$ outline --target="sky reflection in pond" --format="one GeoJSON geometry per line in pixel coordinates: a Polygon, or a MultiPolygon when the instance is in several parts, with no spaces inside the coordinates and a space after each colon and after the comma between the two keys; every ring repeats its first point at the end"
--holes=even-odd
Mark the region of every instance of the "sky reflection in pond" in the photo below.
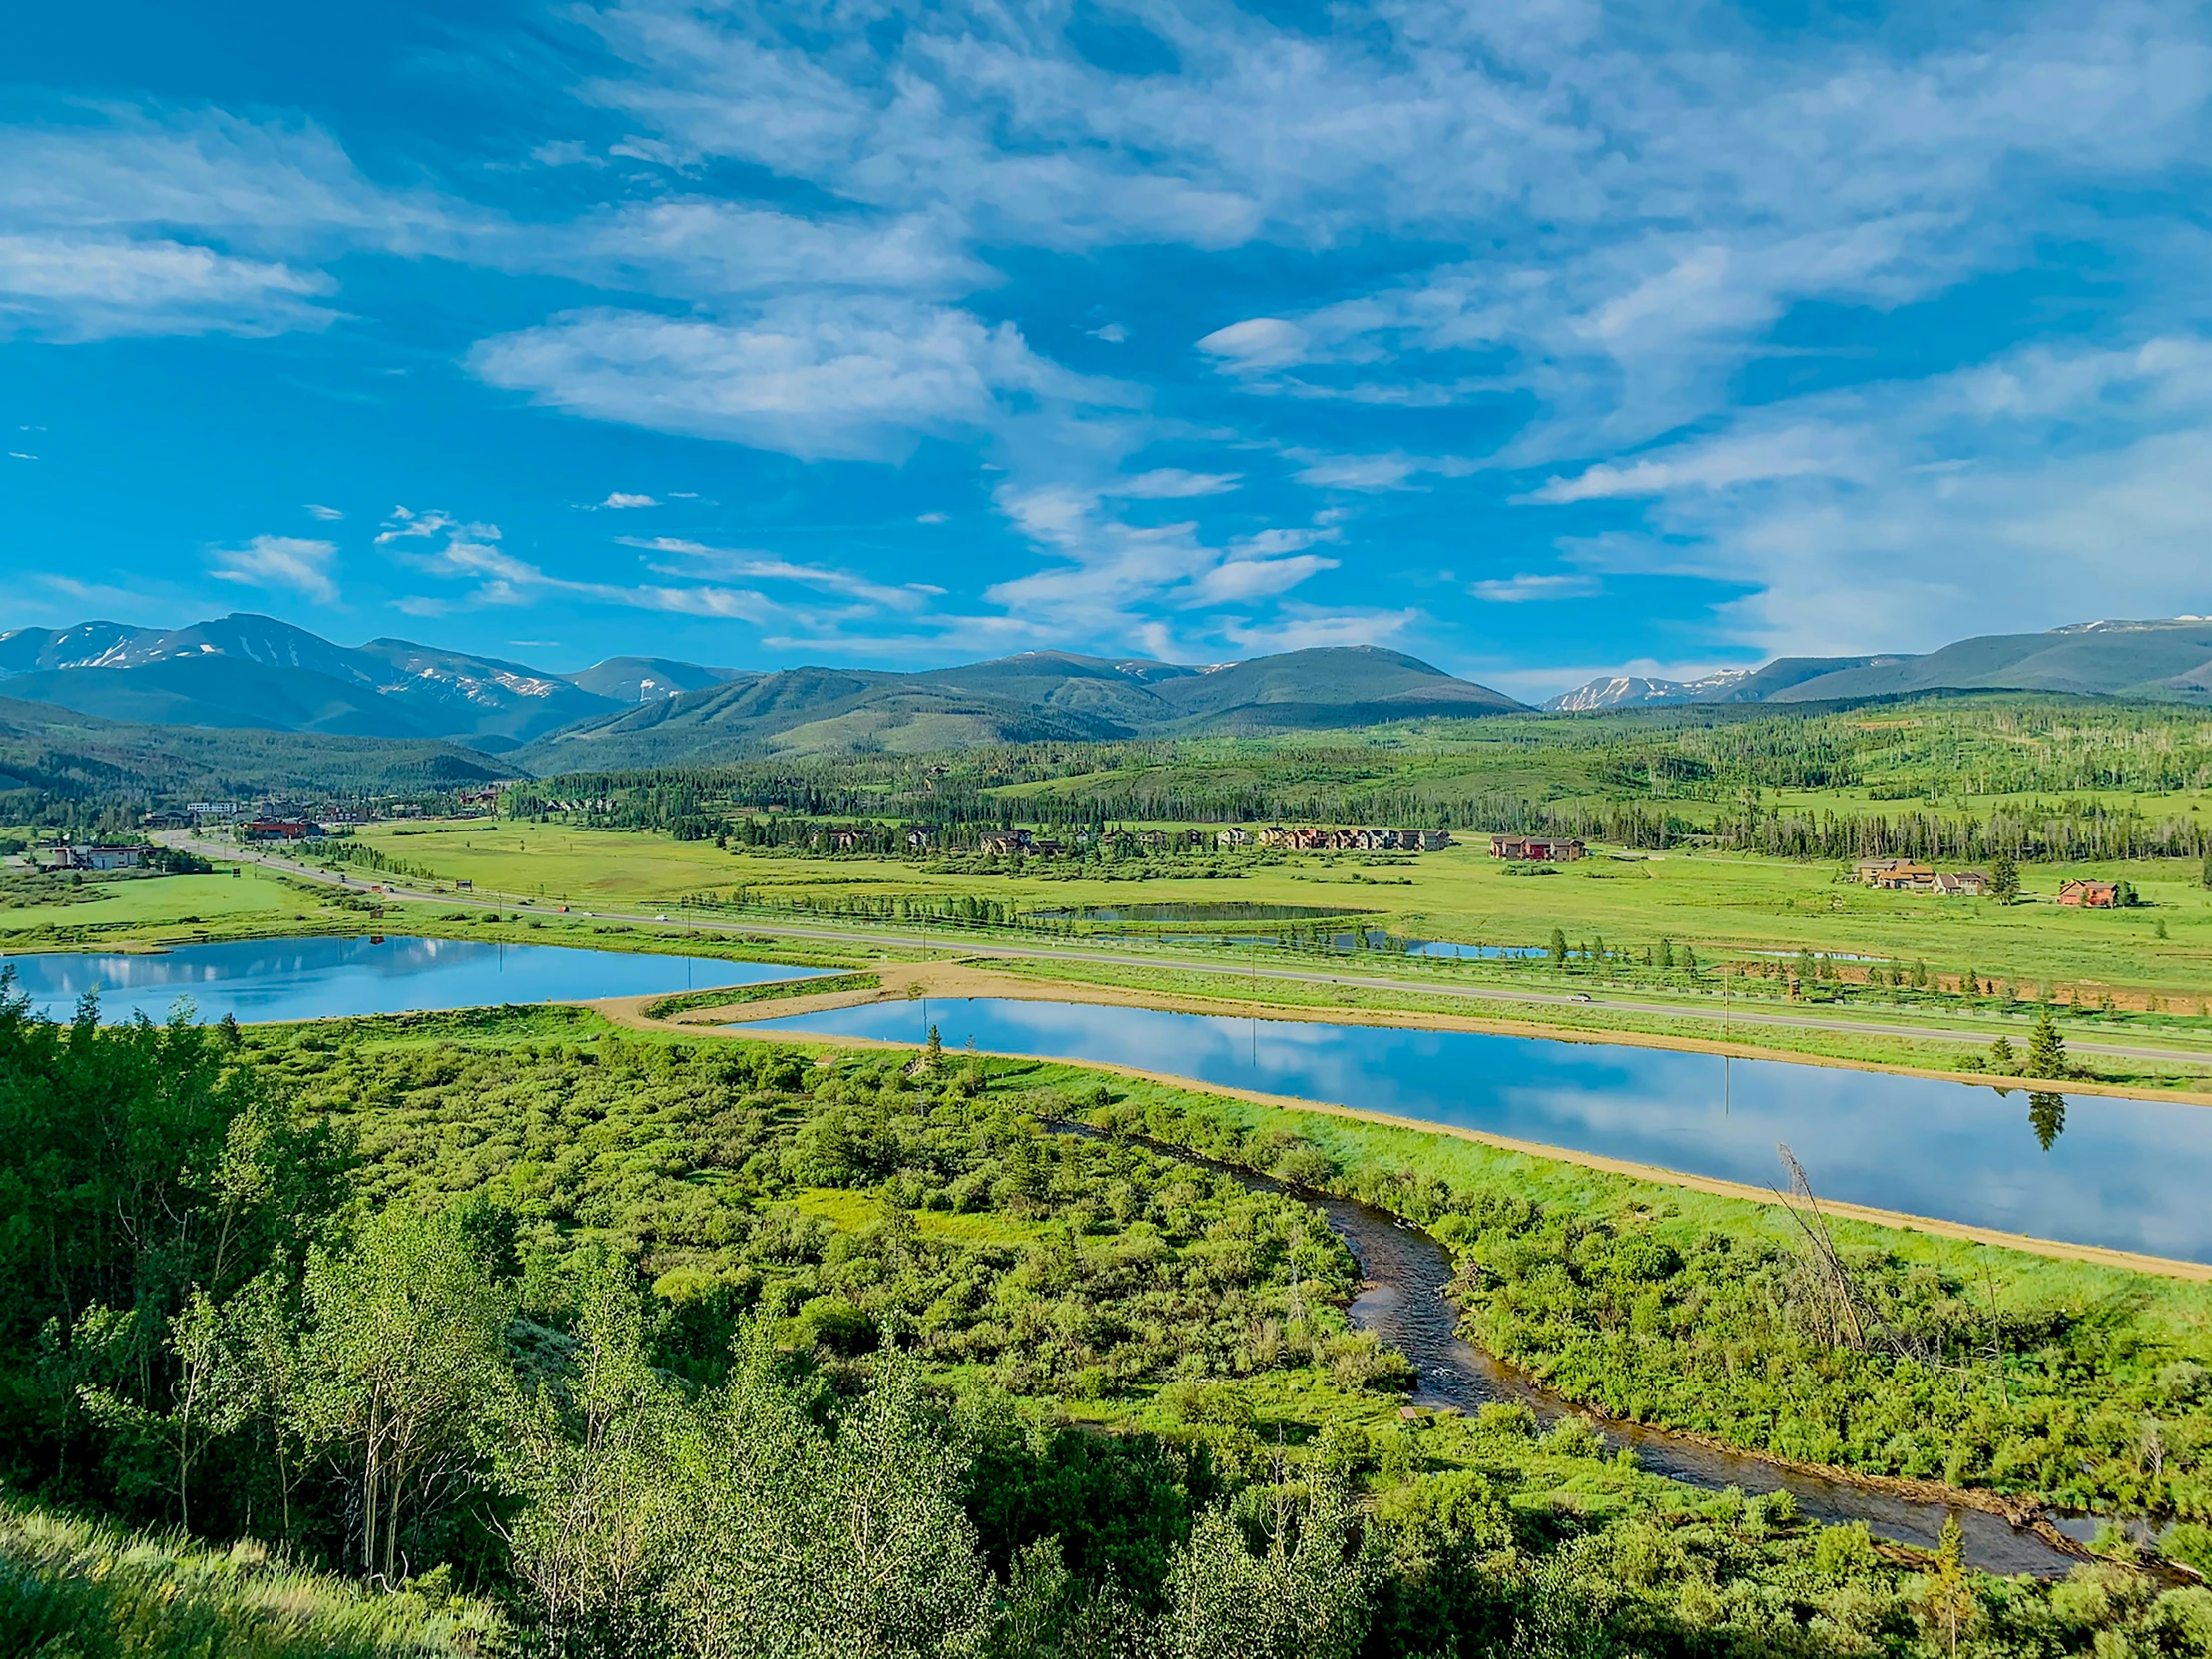
{"type": "Polygon", "coordinates": [[[144,955],[51,953],[4,958],[37,1011],[66,1021],[86,989],[99,987],[103,1022],[125,1022],[140,1010],[162,1021],[180,997],[191,997],[200,1019],[270,1022],[649,994],[812,976],[822,970],[701,957],[390,935],[373,944],[369,937],[323,937],[215,943],[144,955]]]}
{"type": "Polygon", "coordinates": [[[818,1032],[919,1042],[933,1019],[950,1049],[972,1038],[980,1049],[1127,1064],[1192,1079],[1365,1108],[1762,1186],[1781,1180],[1776,1144],[1792,1146],[1822,1197],[2078,1243],[2212,1262],[2212,1108],[2155,1100],[2076,1095],[2059,1108],[2026,1092],[1836,1068],[1554,1040],[1167,1013],[1153,1010],[1003,999],[881,1003],[752,1024],[746,1030],[818,1032]]]}

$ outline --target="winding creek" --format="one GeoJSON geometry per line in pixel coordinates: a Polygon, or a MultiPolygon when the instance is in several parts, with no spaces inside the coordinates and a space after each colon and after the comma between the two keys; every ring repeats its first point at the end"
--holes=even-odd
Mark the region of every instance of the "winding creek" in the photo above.
{"type": "MultiPolygon", "coordinates": [[[[1353,1322],[1403,1353],[1418,1372],[1414,1405],[1470,1411],[1487,1402],[1524,1401],[1545,1424],[1581,1410],[1457,1336],[1458,1307],[1447,1296],[1454,1271],[1447,1251],[1427,1234],[1399,1225],[1386,1213],[1352,1201],[1303,1193],[1299,1196],[1318,1206],[1358,1259],[1366,1284],[1349,1311],[1353,1322]]],[[[1947,1513],[1958,1513],[1968,1560],[1991,1573],[2064,1574],[2078,1559],[1999,1514],[1944,1506],[1775,1463],[1636,1423],[1604,1423],[1609,1449],[1632,1448],[1644,1470],[1711,1490],[1737,1487],[1749,1495],[1787,1488],[1807,1516],[1829,1523],[1863,1522],[1878,1537],[1934,1549],[1947,1513]]],[[[1230,1170],[1248,1185],[1273,1186],[1262,1178],[1230,1170]]]]}
{"type": "MultiPolygon", "coordinates": [[[[1471,1413],[1486,1403],[1521,1403],[1531,1408],[1541,1426],[1589,1412],[1458,1336],[1459,1308],[1449,1294],[1455,1271],[1449,1254],[1437,1240],[1377,1207],[1304,1189],[1160,1142],[1145,1141],[1156,1152],[1224,1174],[1254,1191],[1289,1194],[1318,1209],[1352,1252],[1363,1276],[1362,1288],[1347,1311],[1352,1324],[1403,1353],[1417,1375],[1410,1404],[1434,1410],[1471,1413]]],[[[1804,1515],[1827,1524],[1864,1523],[1874,1536],[1927,1549],[1936,1548],[1945,1518],[1956,1514],[1968,1563],[1992,1573],[2059,1576],[2081,1558],[1998,1513],[1908,1496],[1873,1483],[1837,1478],[1642,1424],[1606,1420],[1599,1425],[1608,1451],[1632,1450],[1643,1471],[1714,1492],[1733,1487],[1748,1495],[1788,1489],[1804,1515]]],[[[1072,1119],[1054,1126],[1063,1132],[1093,1136],[1104,1132],[1072,1119]]],[[[2054,1518],[2054,1527],[2070,1533],[2087,1527],[2054,1518]]]]}

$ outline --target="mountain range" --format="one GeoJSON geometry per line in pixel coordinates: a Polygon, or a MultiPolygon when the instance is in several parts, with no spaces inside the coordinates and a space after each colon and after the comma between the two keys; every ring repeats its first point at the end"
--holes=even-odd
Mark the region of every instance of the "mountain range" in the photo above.
{"type": "Polygon", "coordinates": [[[1689,683],[1625,676],[1599,677],[1542,705],[1549,710],[1580,711],[1679,704],[1847,702],[1936,690],[2015,690],[2212,703],[2212,617],[2183,617],[2171,619],[2091,622],[2034,634],[1992,635],[1960,640],[1930,654],[1777,659],[1756,670],[1732,670],[1689,683]]]}
{"type": "MultiPolygon", "coordinates": [[[[508,750],[543,733],[623,706],[616,698],[571,679],[507,661],[385,638],[343,648],[299,627],[262,616],[238,613],[176,630],[157,630],[96,621],[59,631],[25,627],[0,635],[0,691],[15,700],[53,703],[87,714],[140,724],[265,729],[366,737],[457,740],[486,753],[508,750]]],[[[600,683],[615,688],[637,677],[618,660],[585,673],[614,668],[600,683]]]]}
{"type": "Polygon", "coordinates": [[[97,621],[61,630],[22,628],[0,635],[0,696],[138,726],[246,729],[459,744],[532,772],[643,765],[707,756],[885,749],[910,751],[1009,741],[1076,741],[1201,731],[1353,726],[1427,715],[1478,715],[1522,708],[1512,699],[1402,654],[1374,647],[1319,648],[1206,668],[1045,652],[920,673],[813,667],[762,673],[643,657],[616,657],[571,674],[384,637],[350,648],[271,617],[240,613],[168,631],[97,621]]]}
{"type": "MultiPolygon", "coordinates": [[[[1005,742],[1068,742],[1220,732],[1359,727],[1423,716],[1478,716],[1524,709],[1511,698],[1401,653],[1374,646],[1318,648],[1205,667],[1048,651],[913,673],[814,666],[762,673],[649,657],[614,657],[573,674],[385,637],[347,648],[277,619],[241,613],[169,631],[102,622],[0,633],[0,738],[14,738],[19,771],[33,761],[34,732],[44,720],[90,758],[111,746],[165,752],[184,740],[149,735],[212,730],[292,734],[304,744],[264,745],[270,765],[291,769],[317,739],[337,740],[358,770],[357,739],[411,745],[391,762],[410,774],[553,773],[727,758],[881,751],[914,753],[1005,742]]],[[[2007,689],[2212,703],[2212,617],[2080,624],[2037,634],[1977,636],[1927,654],[1785,659],[1683,683],[1622,674],[1597,679],[1544,705],[1555,711],[1600,711],[1687,704],[1786,705],[1859,701],[1936,690],[2007,689]]]]}

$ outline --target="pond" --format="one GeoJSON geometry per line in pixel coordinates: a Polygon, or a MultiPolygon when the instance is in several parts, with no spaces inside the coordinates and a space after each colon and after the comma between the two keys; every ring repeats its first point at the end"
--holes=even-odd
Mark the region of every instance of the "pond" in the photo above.
{"type": "Polygon", "coordinates": [[[180,997],[190,997],[201,1020],[281,1021],[664,993],[813,976],[825,970],[701,957],[392,935],[225,942],[144,955],[48,953],[5,958],[36,1011],[66,1021],[86,990],[98,989],[103,1022],[123,1022],[142,1011],[159,1022],[180,997]]]}
{"type": "Polygon", "coordinates": [[[2158,1100],[2045,1094],[1778,1061],[1751,1061],[1619,1045],[1327,1023],[1179,1014],[1144,1009],[1005,999],[877,1003],[748,1024],[747,1030],[846,1035],[919,1043],[933,1021],[948,1047],[1126,1064],[1195,1080],[1362,1108],[1763,1187],[1783,1181],[1776,1145],[1793,1148],[1820,1197],[2063,1241],[2212,1262],[2212,1108],[2158,1100]]]}

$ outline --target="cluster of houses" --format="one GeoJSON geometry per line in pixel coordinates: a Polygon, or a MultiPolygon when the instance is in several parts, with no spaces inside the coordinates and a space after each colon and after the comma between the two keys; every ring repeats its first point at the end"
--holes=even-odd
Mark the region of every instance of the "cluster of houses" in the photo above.
{"type": "MultiPolygon", "coordinates": [[[[1439,850],[1454,844],[1448,831],[1437,830],[1349,829],[1289,828],[1273,826],[1259,831],[1256,840],[1264,846],[1295,850],[1425,851],[1439,850]]],[[[1222,844],[1242,845],[1251,837],[1240,827],[1219,832],[1222,844]]]]}
{"type": "Polygon", "coordinates": [[[1856,866],[1857,877],[1862,884],[1884,890],[1932,894],[1939,896],[1984,896],[1990,890],[1990,878],[1986,872],[1975,870],[1942,872],[1909,858],[1893,857],[1862,860],[1856,866]]]}
{"type": "Polygon", "coordinates": [[[1512,834],[1494,834],[1491,838],[1490,855],[1494,858],[1514,862],[1569,862],[1578,860],[1588,855],[1584,840],[1572,837],[1546,837],[1512,834]]]}
{"type": "MultiPolygon", "coordinates": [[[[1984,896],[1992,889],[1989,874],[1976,870],[1945,872],[1908,858],[1896,857],[1862,860],[1856,865],[1857,877],[1863,884],[1883,890],[1949,896],[1984,896]]],[[[2122,885],[2111,881],[2084,878],[2065,880],[2061,885],[2057,903],[2067,907],[2112,908],[2122,905],[2122,885]]]]}
{"type": "MultiPolygon", "coordinates": [[[[1097,844],[1113,849],[1157,852],[1184,849],[1263,847],[1307,851],[1340,850],[1415,852],[1437,850],[1454,844],[1447,830],[1425,830],[1291,828],[1277,825],[1257,830],[1236,826],[1216,830],[1202,829],[1133,830],[1111,830],[1096,837],[1097,844]]],[[[1062,855],[1070,849],[1065,842],[1020,828],[985,831],[975,837],[975,850],[991,856],[1047,858],[1062,855]]],[[[815,834],[811,843],[834,852],[862,851],[870,842],[867,833],[858,830],[833,830],[815,834]]],[[[934,851],[942,842],[935,830],[916,828],[905,830],[905,843],[910,851],[934,851]]],[[[1078,836],[1080,844],[1089,844],[1091,836],[1078,836]]]]}

